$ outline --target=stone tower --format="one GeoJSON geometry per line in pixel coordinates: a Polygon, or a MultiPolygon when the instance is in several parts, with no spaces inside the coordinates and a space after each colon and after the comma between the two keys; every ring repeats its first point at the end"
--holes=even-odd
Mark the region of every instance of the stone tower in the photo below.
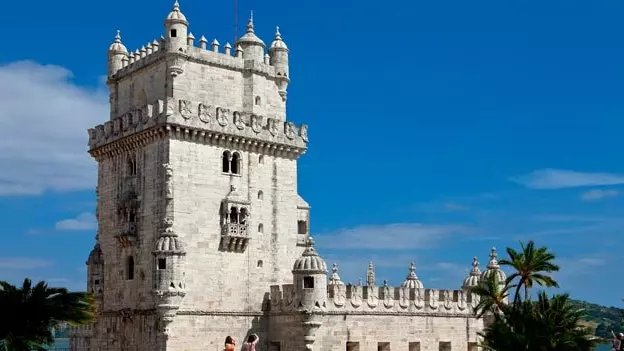
{"type": "Polygon", "coordinates": [[[253,19],[249,20],[245,34],[232,46],[227,42],[222,49],[216,39],[210,43],[202,35],[198,46],[177,0],[164,22],[164,35],[133,52],[128,52],[118,31],[108,51],[108,85],[110,92],[110,121],[89,130],[89,151],[98,163],[97,211],[98,225],[97,242],[88,261],[89,288],[97,294],[100,310],[96,325],[73,335],[72,349],[175,350],[216,349],[229,334],[239,339],[256,332],[263,340],[268,329],[264,318],[270,285],[292,283],[292,264],[303,252],[308,242],[309,206],[297,193],[297,158],[307,150],[307,125],[296,126],[286,118],[286,92],[289,81],[288,50],[278,29],[267,52],[265,43],[255,34],[253,19]]]}

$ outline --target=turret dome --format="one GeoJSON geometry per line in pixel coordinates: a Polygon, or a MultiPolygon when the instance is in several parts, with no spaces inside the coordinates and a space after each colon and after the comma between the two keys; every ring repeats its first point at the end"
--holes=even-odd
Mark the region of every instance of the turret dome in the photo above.
{"type": "Polygon", "coordinates": [[[401,286],[403,287],[410,288],[416,288],[420,289],[424,288],[424,284],[420,281],[415,273],[415,265],[412,261],[410,264],[408,276],[407,276],[405,281],[403,282],[401,286]]]}
{"type": "Polygon", "coordinates": [[[173,23],[182,23],[188,25],[188,22],[185,16],[180,10],[179,2],[176,0],[175,2],[172,10],[168,15],[166,19],[166,22],[173,23]]]}
{"type": "Polygon", "coordinates": [[[314,247],[314,242],[311,237],[308,239],[306,244],[307,246],[300,258],[295,261],[292,273],[315,274],[315,273],[322,274],[327,274],[327,266],[325,261],[319,256],[314,247]]]}
{"type": "Polygon", "coordinates": [[[181,253],[185,252],[183,242],[176,236],[161,236],[157,241],[155,246],[154,253],[165,253],[163,254],[172,253],[170,254],[177,253],[181,253]]]}
{"type": "Polygon", "coordinates": [[[101,248],[99,244],[100,243],[96,243],[94,247],[91,251],[89,255],[88,259],[86,263],[87,265],[98,264],[102,264],[103,262],[103,256],[101,248]]]}
{"type": "Polygon", "coordinates": [[[121,53],[126,54],[128,53],[127,48],[123,45],[121,41],[120,30],[117,30],[113,43],[110,46],[108,50],[109,52],[114,54],[121,53]]]}
{"type": "Polygon", "coordinates": [[[481,280],[486,280],[490,279],[490,277],[494,276],[500,284],[505,284],[506,279],[506,275],[500,268],[499,264],[497,260],[497,253],[496,248],[492,248],[490,252],[490,260],[486,268],[487,268],[481,275],[481,280]]]}
{"type": "Polygon", "coordinates": [[[256,45],[260,46],[264,48],[265,44],[260,38],[256,36],[254,29],[253,18],[253,16],[251,16],[248,22],[247,27],[246,33],[236,42],[236,44],[249,45],[256,45]]]}
{"type": "Polygon", "coordinates": [[[276,27],[276,31],[274,39],[270,46],[270,50],[281,50],[288,51],[287,45],[286,45],[281,36],[281,34],[279,30],[279,27],[276,27]]]}
{"type": "Polygon", "coordinates": [[[481,272],[479,266],[478,258],[474,256],[472,264],[472,268],[469,274],[465,279],[462,286],[462,289],[466,289],[477,286],[479,284],[481,277],[481,272]]]}

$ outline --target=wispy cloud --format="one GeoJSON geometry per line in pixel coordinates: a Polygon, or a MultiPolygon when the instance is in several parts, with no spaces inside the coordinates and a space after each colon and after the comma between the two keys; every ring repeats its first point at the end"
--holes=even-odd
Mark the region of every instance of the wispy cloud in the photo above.
{"type": "Polygon", "coordinates": [[[465,211],[470,209],[470,207],[466,205],[458,204],[460,203],[451,202],[447,202],[443,205],[446,210],[451,211],[465,211]]]}
{"type": "Polygon", "coordinates": [[[52,265],[52,262],[45,260],[36,258],[18,257],[0,257],[0,269],[19,270],[27,270],[43,268],[52,265]]]}
{"type": "Polygon", "coordinates": [[[79,230],[77,231],[86,230],[91,230],[97,228],[97,223],[96,219],[94,215],[90,213],[83,213],[74,218],[62,220],[56,223],[55,228],[58,230],[79,230]]]}
{"type": "Polygon", "coordinates": [[[597,201],[608,198],[616,197],[620,194],[618,190],[612,189],[592,189],[581,194],[581,199],[585,201],[597,201]]]}
{"type": "Polygon", "coordinates": [[[88,90],[71,83],[72,73],[61,66],[41,65],[33,62],[26,61],[0,65],[0,124],[0,164],[0,196],[37,195],[49,190],[58,191],[69,191],[87,189],[94,186],[96,168],[86,151],[87,136],[86,129],[108,119],[108,98],[104,91],[88,90]]]}
{"type": "Polygon", "coordinates": [[[534,189],[556,189],[576,187],[597,186],[613,185],[624,184],[624,175],[605,173],[586,173],[569,170],[547,169],[540,169],[528,174],[510,178],[510,180],[529,188],[534,189]]]}
{"type": "Polygon", "coordinates": [[[334,232],[322,234],[315,238],[319,247],[333,249],[339,248],[345,250],[408,250],[429,248],[435,246],[450,235],[458,235],[470,233],[474,231],[469,227],[460,225],[428,225],[417,223],[392,223],[394,224],[376,225],[364,225],[353,228],[349,228],[338,230],[334,232]]]}

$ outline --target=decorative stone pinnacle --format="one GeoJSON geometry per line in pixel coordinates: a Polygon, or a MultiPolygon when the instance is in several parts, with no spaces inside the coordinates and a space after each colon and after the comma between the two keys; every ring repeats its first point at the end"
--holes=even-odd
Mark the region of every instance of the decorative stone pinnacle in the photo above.
{"type": "Polygon", "coordinates": [[[335,262],[332,266],[332,273],[337,273],[338,271],[338,266],[335,262]]]}
{"type": "Polygon", "coordinates": [[[481,273],[479,267],[478,257],[477,259],[476,255],[473,259],[472,266],[471,275],[475,276],[479,276],[481,273]]]}
{"type": "Polygon", "coordinates": [[[499,267],[497,259],[497,252],[495,247],[493,247],[490,252],[490,260],[487,267],[489,269],[496,269],[499,267]]]}
{"type": "Polygon", "coordinates": [[[120,30],[116,30],[116,34],[114,38],[114,43],[121,43],[121,39],[120,30]]]}
{"type": "Polygon", "coordinates": [[[415,273],[415,263],[413,262],[411,262],[409,267],[409,271],[408,275],[406,279],[411,280],[416,280],[417,278],[417,277],[415,273]]]}
{"type": "Polygon", "coordinates": [[[247,32],[250,33],[254,33],[254,29],[253,14],[253,10],[251,10],[250,15],[250,17],[247,24],[247,32]]]}
{"type": "Polygon", "coordinates": [[[332,274],[330,278],[330,284],[337,285],[342,285],[341,278],[339,277],[338,270],[338,266],[335,262],[332,266],[332,274]]]}
{"type": "Polygon", "coordinates": [[[388,287],[388,281],[386,280],[383,281],[384,287],[388,287]]]}
{"type": "Polygon", "coordinates": [[[276,26],[275,39],[276,40],[281,40],[281,34],[279,28],[279,26],[276,26]]]}
{"type": "Polygon", "coordinates": [[[180,9],[179,3],[178,0],[175,0],[173,7],[173,11],[179,11],[180,9]]]}

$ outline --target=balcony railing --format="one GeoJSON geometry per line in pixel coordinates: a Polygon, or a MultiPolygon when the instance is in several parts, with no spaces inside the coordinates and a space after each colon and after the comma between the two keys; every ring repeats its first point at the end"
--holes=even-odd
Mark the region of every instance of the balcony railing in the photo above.
{"type": "Polygon", "coordinates": [[[248,226],[247,224],[231,223],[226,223],[222,225],[221,242],[221,249],[226,251],[239,252],[244,252],[249,243],[248,226]]]}

